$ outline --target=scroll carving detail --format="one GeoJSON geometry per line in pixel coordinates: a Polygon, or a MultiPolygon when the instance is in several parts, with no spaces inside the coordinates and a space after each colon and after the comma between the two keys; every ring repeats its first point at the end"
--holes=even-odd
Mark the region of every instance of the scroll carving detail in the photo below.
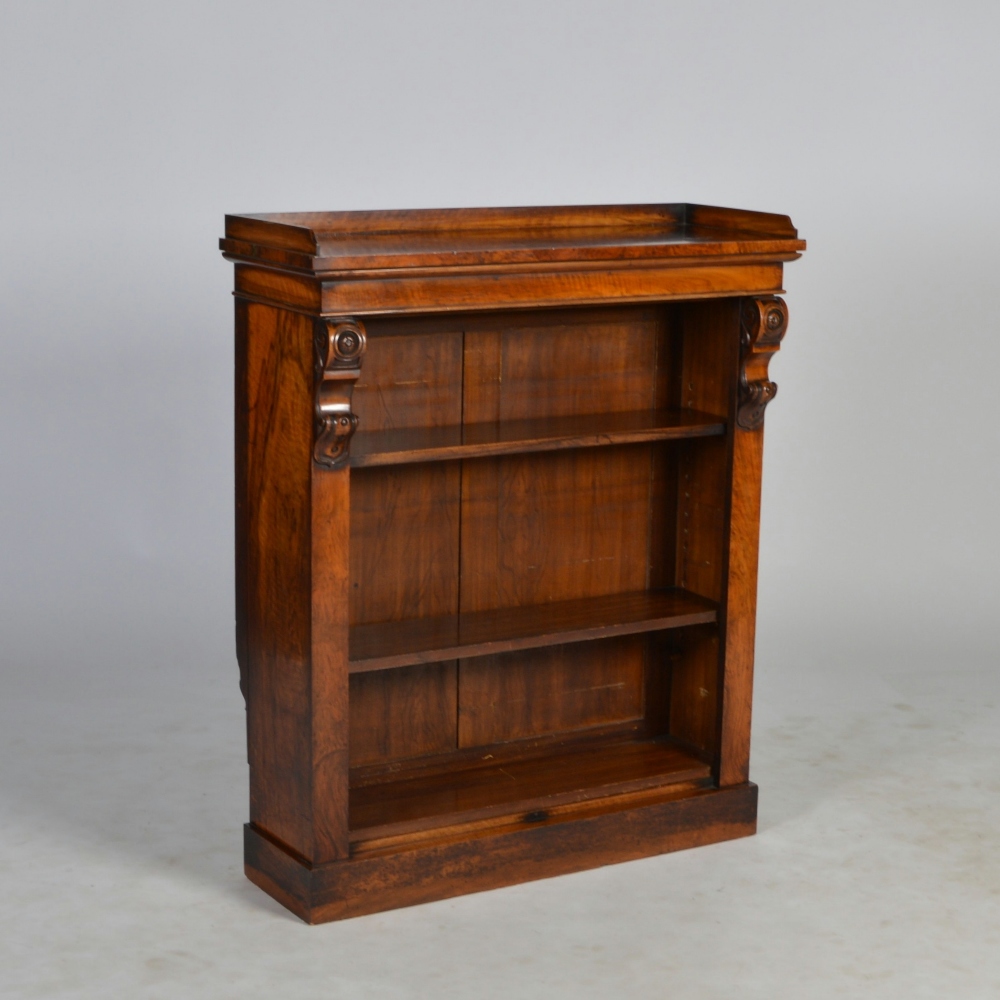
{"type": "Polygon", "coordinates": [[[737,425],[746,430],[756,430],[763,425],[765,407],[777,394],[777,385],[768,379],[768,365],[773,354],[777,352],[788,325],[788,310],[783,300],[775,296],[763,296],[744,300],[741,312],[741,360],[737,417],[737,425]]]}
{"type": "Polygon", "coordinates": [[[315,340],[317,359],[317,373],[315,403],[316,429],[314,449],[314,461],[327,469],[343,468],[349,460],[349,444],[357,426],[357,416],[351,410],[353,388],[360,374],[361,359],[366,347],[366,334],[363,326],[358,320],[321,320],[317,322],[315,340]]]}

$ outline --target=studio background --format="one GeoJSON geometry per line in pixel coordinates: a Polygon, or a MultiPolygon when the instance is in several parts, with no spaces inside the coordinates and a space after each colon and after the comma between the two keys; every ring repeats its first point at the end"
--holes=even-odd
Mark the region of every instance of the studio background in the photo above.
{"type": "Polygon", "coordinates": [[[0,994],[15,996],[422,996],[606,996],[654,983],[681,996],[839,996],[994,996],[1000,982],[1000,783],[997,554],[1000,216],[999,7],[989,3],[370,2],[36,3],[0,2],[0,326],[0,681],[3,748],[0,785],[0,994]],[[247,797],[242,710],[232,638],[232,271],[217,250],[225,212],[689,201],[789,214],[810,248],[784,271],[791,327],[770,374],[781,390],[767,412],[752,778],[761,785],[761,832],[756,839],[309,930],[243,879],[240,843],[247,797]]]}

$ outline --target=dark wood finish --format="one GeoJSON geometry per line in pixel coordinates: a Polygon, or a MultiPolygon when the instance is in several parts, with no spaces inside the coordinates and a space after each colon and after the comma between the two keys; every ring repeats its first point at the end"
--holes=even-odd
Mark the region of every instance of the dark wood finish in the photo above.
{"type": "Polygon", "coordinates": [[[350,810],[353,843],[383,842],[388,838],[492,819],[496,825],[505,825],[531,815],[534,822],[544,820],[555,807],[678,783],[711,778],[710,765],[665,740],[634,740],[592,741],[536,756],[493,763],[488,745],[475,765],[462,768],[448,767],[396,781],[352,788],[350,810]]]}
{"type": "MultiPolygon", "coordinates": [[[[525,759],[544,757],[550,754],[568,752],[576,748],[592,747],[598,743],[648,739],[663,734],[652,730],[643,719],[634,719],[626,722],[567,732],[558,732],[500,743],[461,747],[404,758],[376,760],[366,764],[352,765],[350,780],[352,789],[369,785],[396,781],[451,769],[460,770],[485,764],[492,766],[525,759]]],[[[700,754],[699,758],[709,762],[708,755],[700,754]]],[[[388,677],[392,674],[376,674],[372,676],[388,677]]]]}
{"type": "Polygon", "coordinates": [[[763,424],[765,406],[776,396],[777,386],[767,378],[768,364],[773,353],[778,350],[787,326],[787,309],[783,301],[774,296],[744,299],[741,316],[741,337],[742,361],[740,373],[737,424],[743,430],[755,430],[763,424]]]}
{"type": "MultiPolygon", "coordinates": [[[[458,588],[460,469],[456,463],[433,464],[359,470],[351,473],[350,565],[351,581],[349,604],[352,635],[383,631],[401,621],[432,622],[458,613],[458,588]]],[[[421,669],[408,668],[394,677],[352,678],[350,692],[351,735],[350,752],[352,763],[384,756],[399,758],[457,745],[457,666],[454,662],[421,669]]],[[[424,658],[410,657],[408,664],[426,662],[424,658]]]]}
{"type": "Polygon", "coordinates": [[[245,506],[241,520],[245,534],[236,550],[242,553],[244,575],[239,585],[243,596],[237,611],[246,617],[236,628],[246,634],[248,752],[250,768],[251,820],[306,857],[316,855],[313,815],[310,677],[311,601],[310,479],[313,436],[313,367],[312,322],[304,317],[257,304],[242,306],[238,331],[243,382],[239,398],[247,402],[240,421],[247,434],[239,449],[244,457],[239,483],[245,506]]]}
{"type": "Polygon", "coordinates": [[[350,678],[350,762],[352,767],[404,760],[455,749],[457,741],[457,663],[452,661],[404,667],[389,674],[381,671],[359,674],[350,678]]]}
{"type": "Polygon", "coordinates": [[[728,586],[725,598],[725,652],[720,725],[718,779],[720,786],[737,785],[747,780],[749,772],[751,712],[756,612],[756,593],[763,443],[764,408],[777,392],[777,386],[768,380],[768,366],[787,329],[788,315],[784,302],[774,297],[743,300],[741,315],[741,354],[737,419],[732,438],[730,518],[727,546],[728,586]]]}
{"type": "Polygon", "coordinates": [[[353,406],[359,418],[359,433],[352,443],[352,463],[361,443],[371,435],[389,435],[410,431],[419,434],[428,434],[441,427],[453,427],[462,423],[463,329],[439,323],[430,325],[413,320],[403,323],[377,319],[365,323],[372,347],[366,357],[354,391],[353,406]]]}
{"type": "Polygon", "coordinates": [[[247,876],[307,921],[335,919],[753,833],[757,790],[748,781],[763,413],[776,392],[767,367],[787,328],[781,269],[805,248],[787,217],[691,205],[597,207],[230,216],[221,247],[236,264],[235,424],[237,654],[247,710],[251,805],[246,847],[247,876]]]}
{"type": "MultiPolygon", "coordinates": [[[[379,277],[371,274],[353,281],[324,281],[321,286],[320,308],[323,313],[367,316],[394,313],[471,310],[482,304],[486,295],[493,304],[519,308],[592,304],[601,305],[610,300],[624,302],[653,302],[680,299],[712,298],[721,293],[734,296],[746,291],[756,294],[771,294],[781,291],[781,264],[768,261],[754,264],[718,263],[715,259],[705,258],[690,266],[665,265],[619,269],[586,268],[575,272],[541,271],[498,273],[487,284],[480,273],[464,274],[442,273],[423,277],[414,275],[403,281],[392,271],[379,277]]],[[[780,260],[793,259],[786,254],[774,254],[780,260]]]]}
{"type": "Polygon", "coordinates": [[[679,590],[619,592],[605,596],[435,617],[417,618],[356,625],[350,631],[350,671],[354,673],[486,655],[680,627],[717,620],[716,604],[679,590]]]}
{"type": "Polygon", "coordinates": [[[458,725],[459,747],[481,746],[502,741],[522,740],[543,735],[583,731],[640,718],[643,712],[643,679],[646,643],[643,635],[621,634],[616,637],[542,647],[526,651],[459,660],[460,691],[458,725]]]}
{"type": "Polygon", "coordinates": [[[353,440],[350,461],[353,468],[496,456],[703,437],[724,434],[726,424],[716,416],[685,411],[644,411],[630,413],[588,414],[577,416],[416,428],[358,434],[353,440]]]}
{"type": "Polygon", "coordinates": [[[367,344],[363,324],[353,321],[335,322],[321,321],[316,324],[317,373],[315,404],[316,431],[313,457],[318,466],[336,469],[347,464],[349,444],[357,426],[357,416],[351,408],[354,385],[360,374],[360,364],[367,344]]]}
{"type": "Polygon", "coordinates": [[[313,816],[313,848],[309,856],[319,863],[347,856],[348,850],[347,800],[349,785],[349,717],[348,674],[350,494],[349,470],[342,465],[337,472],[314,461],[311,488],[311,630],[309,686],[310,800],[313,816]]]}
{"type": "Polygon", "coordinates": [[[410,269],[553,264],[564,265],[581,261],[634,262],[639,260],[726,256],[739,257],[779,253],[795,257],[805,248],[787,216],[687,205],[625,206],[302,213],[226,216],[226,237],[219,244],[227,254],[315,273],[405,268],[410,269]]]}
{"type": "Polygon", "coordinates": [[[568,813],[537,822],[527,818],[488,835],[451,839],[444,830],[440,840],[425,842],[411,850],[358,855],[340,863],[312,866],[252,824],[245,827],[245,871],[249,879],[307,922],[317,923],[447,898],[466,893],[524,882],[752,835],[756,831],[757,787],[751,784],[710,791],[680,785],[617,797],[601,803],[583,803],[568,813]]]}
{"type": "Polygon", "coordinates": [[[234,520],[235,533],[234,558],[235,580],[235,642],[240,688],[246,703],[248,696],[249,650],[248,626],[250,614],[247,603],[249,598],[248,589],[251,566],[251,545],[249,531],[250,503],[248,479],[248,450],[250,443],[249,397],[250,389],[248,367],[249,341],[248,302],[235,300],[234,377],[234,520]]]}
{"type": "Polygon", "coordinates": [[[349,557],[351,569],[350,620],[355,629],[360,623],[434,619],[443,615],[454,615],[458,612],[459,508],[460,469],[449,462],[430,465],[364,470],[350,474],[351,511],[349,557]]]}
{"type": "MultiPolygon", "coordinates": [[[[724,602],[727,572],[725,538],[728,526],[731,455],[731,435],[704,442],[704,447],[685,447],[678,461],[677,502],[676,583],[682,587],[716,602],[724,602]]],[[[677,359],[676,403],[684,408],[726,416],[728,426],[733,424],[739,354],[738,303],[732,299],[678,306],[674,313],[677,359]]],[[[669,732],[695,746],[718,753],[722,661],[718,633],[699,630],[684,638],[672,674],[669,732]]]]}

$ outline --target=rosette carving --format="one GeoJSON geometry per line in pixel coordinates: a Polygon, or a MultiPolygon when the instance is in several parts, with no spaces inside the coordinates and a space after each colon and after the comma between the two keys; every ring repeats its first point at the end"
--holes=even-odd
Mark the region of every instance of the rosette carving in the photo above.
{"type": "Polygon", "coordinates": [[[315,341],[317,360],[317,373],[315,403],[316,430],[314,449],[314,461],[325,468],[337,469],[346,465],[349,459],[349,444],[357,426],[357,416],[351,410],[353,388],[360,374],[361,359],[366,347],[366,334],[363,326],[358,320],[319,320],[316,327],[315,341]]]}
{"type": "Polygon", "coordinates": [[[788,323],[788,311],[784,301],[774,295],[744,299],[741,311],[741,356],[737,425],[746,430],[755,430],[763,425],[765,407],[777,394],[777,385],[768,379],[768,366],[772,355],[778,351],[788,323]]]}

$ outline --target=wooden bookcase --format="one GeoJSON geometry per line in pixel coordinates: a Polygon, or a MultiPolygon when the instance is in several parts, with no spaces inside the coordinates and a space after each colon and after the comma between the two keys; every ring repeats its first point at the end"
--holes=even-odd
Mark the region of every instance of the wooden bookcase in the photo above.
{"type": "Polygon", "coordinates": [[[775,392],[766,368],[787,327],[781,268],[805,249],[788,217],[689,205],[293,214],[227,217],[222,249],[236,271],[236,518],[237,650],[247,710],[251,805],[244,846],[247,877],[308,922],[325,921],[752,834],[756,823],[756,787],[748,781],[763,409],[775,392]]]}

